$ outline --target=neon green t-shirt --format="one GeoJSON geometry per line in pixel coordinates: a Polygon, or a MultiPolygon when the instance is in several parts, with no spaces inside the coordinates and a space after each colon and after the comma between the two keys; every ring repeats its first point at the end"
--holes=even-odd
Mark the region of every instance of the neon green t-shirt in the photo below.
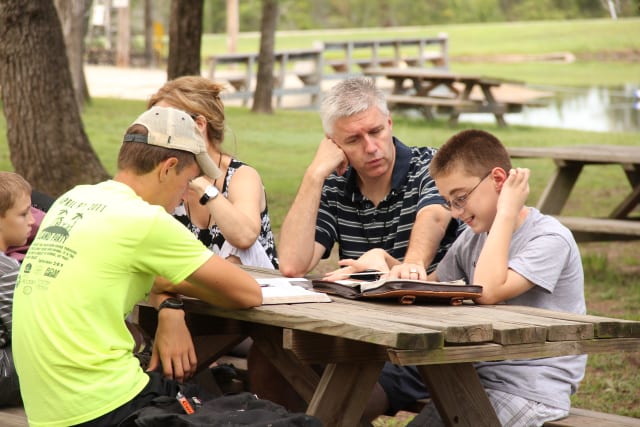
{"type": "Polygon", "coordinates": [[[16,286],[13,317],[13,350],[26,412],[31,426],[66,426],[89,421],[111,411],[134,398],[147,385],[148,379],[132,352],[134,341],[124,321],[137,302],[146,298],[156,276],[163,276],[175,283],[181,282],[208,260],[212,254],[188,230],[161,207],[148,204],[135,194],[131,188],[115,181],[107,181],[99,184],[78,186],[60,197],[49,210],[23,262],[16,286]]]}

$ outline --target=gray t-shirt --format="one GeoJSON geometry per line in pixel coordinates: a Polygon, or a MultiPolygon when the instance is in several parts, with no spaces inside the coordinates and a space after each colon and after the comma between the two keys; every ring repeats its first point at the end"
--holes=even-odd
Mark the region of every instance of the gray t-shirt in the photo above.
{"type": "MultiPolygon", "coordinates": [[[[531,281],[535,286],[526,292],[504,303],[511,305],[521,305],[582,314],[586,313],[584,293],[584,277],[579,249],[570,231],[553,217],[541,214],[536,208],[529,208],[529,213],[523,224],[513,234],[509,252],[509,268],[531,281]]],[[[586,355],[549,358],[484,362],[475,365],[483,385],[487,388],[496,389],[555,407],[568,410],[570,406],[570,395],[575,392],[584,375],[587,359],[586,355]]],[[[475,266],[487,237],[487,233],[476,234],[468,228],[459,236],[438,266],[437,273],[439,280],[444,281],[462,278],[471,284],[475,271],[475,266]]]]}
{"type": "Polygon", "coordinates": [[[2,252],[0,252],[0,348],[4,347],[10,340],[12,329],[12,315],[13,297],[16,281],[20,266],[16,260],[7,256],[2,252]]]}

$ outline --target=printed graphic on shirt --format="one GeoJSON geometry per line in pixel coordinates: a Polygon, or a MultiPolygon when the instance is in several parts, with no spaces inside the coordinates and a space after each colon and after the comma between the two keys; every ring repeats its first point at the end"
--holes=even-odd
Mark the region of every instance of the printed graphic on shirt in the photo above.
{"type": "Polygon", "coordinates": [[[54,205],[55,211],[51,211],[45,220],[37,237],[31,245],[21,273],[16,285],[25,294],[33,293],[33,287],[37,286],[39,290],[47,290],[50,281],[58,276],[66,261],[74,258],[76,253],[74,249],[66,245],[72,229],[86,217],[102,212],[106,209],[107,205],[100,203],[92,203],[78,202],[69,198],[63,198],[54,205]]]}

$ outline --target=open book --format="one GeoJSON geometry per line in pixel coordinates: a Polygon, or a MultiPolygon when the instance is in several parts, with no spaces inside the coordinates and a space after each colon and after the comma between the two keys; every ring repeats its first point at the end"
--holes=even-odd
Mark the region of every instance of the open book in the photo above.
{"type": "Polygon", "coordinates": [[[439,282],[404,279],[381,279],[373,281],[349,280],[328,281],[316,278],[312,283],[313,287],[319,291],[352,299],[394,299],[404,304],[411,304],[415,302],[442,302],[454,305],[461,304],[464,299],[473,299],[482,295],[482,286],[476,285],[468,285],[462,280],[447,282],[439,282]]]}
{"type": "Polygon", "coordinates": [[[263,298],[263,305],[278,304],[316,302],[331,302],[331,298],[325,293],[315,291],[306,288],[311,288],[311,283],[308,279],[300,278],[271,277],[269,278],[256,278],[256,280],[261,286],[263,298]]]}

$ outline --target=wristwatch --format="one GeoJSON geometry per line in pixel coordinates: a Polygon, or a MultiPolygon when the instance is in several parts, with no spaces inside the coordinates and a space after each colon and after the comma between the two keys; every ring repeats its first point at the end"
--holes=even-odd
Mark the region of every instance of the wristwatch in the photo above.
{"type": "Polygon", "coordinates": [[[210,185],[206,187],[206,188],[203,195],[202,196],[199,200],[200,205],[206,205],[209,201],[214,199],[218,196],[219,192],[219,190],[214,185],[210,185]]]}
{"type": "Polygon", "coordinates": [[[178,309],[183,309],[183,303],[180,299],[176,298],[169,298],[165,300],[158,306],[158,311],[162,310],[163,308],[178,309]]]}

